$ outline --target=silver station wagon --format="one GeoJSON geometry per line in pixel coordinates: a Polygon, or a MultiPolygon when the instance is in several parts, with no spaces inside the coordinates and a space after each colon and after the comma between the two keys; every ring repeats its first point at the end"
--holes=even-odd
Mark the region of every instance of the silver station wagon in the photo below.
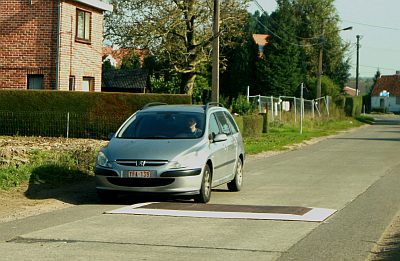
{"type": "Polygon", "coordinates": [[[95,169],[96,187],[99,197],[103,200],[110,200],[119,191],[143,193],[164,193],[170,195],[181,195],[193,197],[195,202],[206,203],[211,199],[211,188],[227,183],[228,189],[232,191],[239,191],[242,186],[245,155],[242,136],[230,112],[220,104],[212,103],[205,105],[170,105],[158,103],[150,103],[130,116],[121,126],[111,139],[106,147],[102,148],[98,155],[95,169]]]}

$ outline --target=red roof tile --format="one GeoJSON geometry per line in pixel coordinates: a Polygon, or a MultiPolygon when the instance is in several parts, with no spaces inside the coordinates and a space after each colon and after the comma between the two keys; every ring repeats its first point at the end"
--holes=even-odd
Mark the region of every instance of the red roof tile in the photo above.
{"type": "Polygon", "coordinates": [[[267,34],[253,34],[253,38],[254,40],[257,45],[261,45],[263,46],[267,44],[267,38],[270,36],[267,34]]]}
{"type": "Polygon", "coordinates": [[[393,75],[381,76],[377,81],[375,85],[371,94],[373,96],[379,96],[381,92],[385,90],[391,94],[389,95],[400,96],[400,74],[395,74],[397,75],[393,75]]]}
{"type": "MultiPolygon", "coordinates": [[[[353,88],[347,86],[343,88],[343,92],[348,95],[352,96],[356,96],[356,90],[353,88]]],[[[359,94],[359,91],[358,92],[359,94]]]]}
{"type": "Polygon", "coordinates": [[[123,58],[131,55],[134,54],[138,56],[142,65],[145,57],[149,55],[149,50],[145,49],[125,48],[120,48],[115,50],[111,47],[103,47],[102,52],[103,59],[105,59],[108,55],[112,55],[112,57],[116,60],[117,64],[117,67],[121,66],[123,58]]]}

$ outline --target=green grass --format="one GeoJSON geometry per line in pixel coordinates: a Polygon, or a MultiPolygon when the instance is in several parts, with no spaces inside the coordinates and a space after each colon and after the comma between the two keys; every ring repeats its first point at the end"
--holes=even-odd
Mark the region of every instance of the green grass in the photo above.
{"type": "Polygon", "coordinates": [[[0,167],[0,190],[6,190],[21,185],[28,182],[30,187],[51,188],[57,187],[67,183],[75,182],[86,179],[91,176],[93,176],[93,169],[95,158],[95,153],[82,153],[71,151],[66,151],[62,152],[58,151],[48,151],[32,150],[28,152],[28,157],[29,161],[26,163],[15,163],[4,165],[0,167]]]}
{"type": "MultiPolygon", "coordinates": [[[[46,151],[34,150],[28,151],[28,162],[13,163],[0,165],[0,190],[7,190],[20,185],[29,183],[29,189],[38,190],[57,187],[89,178],[93,176],[93,171],[97,151],[90,150],[84,151],[77,149],[69,151],[60,151],[56,150],[46,151]]],[[[286,150],[286,146],[302,142],[314,138],[334,134],[340,131],[360,126],[364,124],[351,118],[348,119],[334,120],[305,120],[303,127],[303,132],[301,135],[299,124],[289,124],[271,123],[269,129],[269,133],[256,137],[244,139],[246,154],[254,154],[266,151],[286,150]]]]}
{"type": "Polygon", "coordinates": [[[313,138],[335,134],[341,131],[361,126],[363,123],[360,122],[351,118],[347,118],[349,119],[316,121],[308,120],[303,124],[303,130],[301,135],[300,132],[300,124],[295,125],[291,124],[270,124],[269,133],[265,133],[258,137],[245,138],[244,140],[246,153],[251,155],[266,151],[278,151],[287,149],[287,145],[297,144],[313,138]]]}

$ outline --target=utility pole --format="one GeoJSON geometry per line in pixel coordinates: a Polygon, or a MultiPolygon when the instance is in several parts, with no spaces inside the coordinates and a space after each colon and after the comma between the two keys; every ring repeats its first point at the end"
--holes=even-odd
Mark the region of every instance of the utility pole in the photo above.
{"type": "Polygon", "coordinates": [[[360,45],[359,43],[360,39],[360,35],[356,35],[357,41],[357,53],[356,70],[356,96],[358,96],[359,84],[358,86],[359,82],[359,51],[360,45]]]}
{"type": "Polygon", "coordinates": [[[319,52],[319,62],[318,67],[317,84],[317,92],[316,97],[317,99],[321,97],[321,92],[322,70],[323,52],[323,47],[321,42],[321,46],[319,52]]]}
{"type": "Polygon", "coordinates": [[[214,0],[213,24],[213,32],[212,53],[212,89],[211,98],[212,102],[219,102],[219,17],[220,13],[219,8],[219,0],[214,0]]]}
{"type": "Polygon", "coordinates": [[[322,26],[321,31],[321,38],[320,42],[319,59],[318,67],[317,82],[317,90],[316,97],[317,99],[321,97],[321,88],[322,74],[323,74],[322,70],[323,56],[324,38],[324,22],[322,22],[321,25],[322,26]]]}

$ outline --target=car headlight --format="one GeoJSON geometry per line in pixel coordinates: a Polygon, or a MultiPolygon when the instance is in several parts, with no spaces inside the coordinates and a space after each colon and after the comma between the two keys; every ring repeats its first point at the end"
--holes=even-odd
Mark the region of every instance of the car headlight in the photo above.
{"type": "Polygon", "coordinates": [[[169,162],[167,166],[170,169],[177,169],[190,168],[194,168],[198,167],[199,163],[199,159],[197,153],[191,153],[184,156],[176,158],[175,160],[169,162]]]}
{"type": "Polygon", "coordinates": [[[186,168],[186,166],[180,162],[178,161],[172,161],[168,163],[167,168],[172,169],[177,169],[186,168]]]}
{"type": "Polygon", "coordinates": [[[97,165],[104,167],[110,168],[112,167],[110,161],[109,163],[109,159],[107,157],[103,152],[99,152],[97,156],[97,165]]]}

